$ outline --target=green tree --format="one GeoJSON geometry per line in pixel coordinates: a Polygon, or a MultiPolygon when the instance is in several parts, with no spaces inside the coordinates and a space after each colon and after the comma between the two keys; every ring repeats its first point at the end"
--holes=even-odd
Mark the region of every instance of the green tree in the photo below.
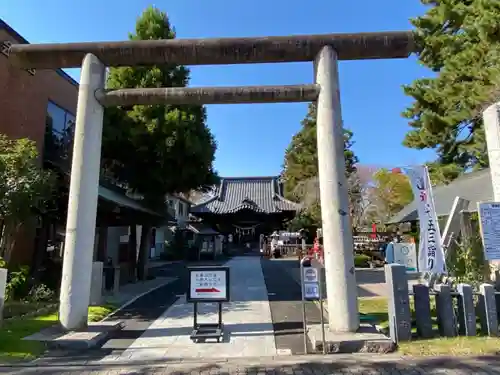
{"type": "MultiPolygon", "coordinates": [[[[145,203],[157,207],[164,205],[165,195],[178,192],[187,192],[193,189],[202,189],[217,182],[217,175],[213,169],[216,147],[216,143],[207,125],[205,107],[198,105],[155,105],[137,106],[106,109],[103,140],[103,168],[105,172],[124,184],[132,191],[144,197],[145,203]]],[[[171,64],[164,65],[110,68],[107,85],[108,89],[131,88],[185,87],[189,81],[189,70],[183,66],[171,64]]],[[[148,7],[137,20],[135,34],[128,35],[131,40],[174,39],[175,33],[165,13],[153,7],[148,7]]],[[[150,237],[151,225],[144,224],[141,231],[140,248],[137,271],[140,279],[144,277],[145,262],[147,258],[147,242],[150,237]]]]}
{"type": "Polygon", "coordinates": [[[0,135],[0,250],[2,256],[8,264],[11,257],[17,235],[22,226],[32,219],[35,214],[43,213],[48,202],[52,199],[55,186],[55,176],[48,171],[39,168],[37,147],[33,141],[26,139],[10,140],[4,135],[0,135]]]}
{"type": "Polygon", "coordinates": [[[463,171],[461,167],[454,163],[450,164],[442,164],[438,161],[434,161],[436,162],[427,163],[430,178],[433,186],[440,185],[445,185],[451,182],[459,176],[463,171]]]}
{"type": "MultiPolygon", "coordinates": [[[[304,203],[305,209],[295,220],[291,225],[298,226],[297,222],[303,222],[312,225],[320,226],[321,218],[319,199],[318,166],[317,149],[316,110],[316,105],[313,103],[309,105],[307,116],[301,121],[302,127],[293,137],[289,146],[285,152],[284,165],[282,176],[284,183],[285,196],[290,199],[304,203]]],[[[349,130],[344,128],[344,154],[346,162],[346,174],[348,178],[356,171],[357,158],[351,148],[353,144],[352,138],[354,134],[349,130]]],[[[356,190],[350,187],[350,193],[356,190]]]]}
{"type": "Polygon", "coordinates": [[[370,190],[370,196],[371,208],[369,213],[373,221],[379,223],[384,224],[394,215],[400,211],[413,200],[413,192],[408,177],[401,173],[396,173],[386,169],[379,169],[373,176],[373,184],[370,190]]]}
{"type": "Polygon", "coordinates": [[[417,79],[410,85],[404,87],[405,94],[413,97],[414,102],[403,114],[410,122],[411,129],[407,134],[403,144],[409,147],[418,149],[431,148],[436,150],[438,155],[437,164],[450,166],[451,170],[459,170],[464,171],[486,167],[488,163],[481,112],[484,107],[498,98],[500,87],[500,3],[496,0],[421,0],[424,4],[430,6],[425,14],[412,20],[416,29],[415,34],[418,47],[418,56],[421,63],[436,73],[434,78],[417,79]]]}
{"type": "MultiPolygon", "coordinates": [[[[309,107],[307,115],[301,123],[302,127],[293,137],[290,144],[285,152],[284,165],[282,176],[284,180],[285,194],[288,198],[301,200],[305,193],[301,187],[305,182],[311,179],[317,178],[318,174],[317,140],[316,119],[316,107],[313,102],[309,107]]],[[[356,169],[355,165],[358,160],[351,148],[353,144],[352,138],[354,134],[349,130],[344,128],[344,152],[346,163],[346,173],[349,177],[356,169]]]]}

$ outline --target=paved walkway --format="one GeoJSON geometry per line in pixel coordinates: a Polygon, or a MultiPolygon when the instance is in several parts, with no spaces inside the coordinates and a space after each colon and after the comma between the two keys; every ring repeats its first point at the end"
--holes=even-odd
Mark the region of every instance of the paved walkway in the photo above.
{"type": "MultiPolygon", "coordinates": [[[[231,358],[271,356],[276,355],[276,348],[271,315],[266,287],[260,263],[260,257],[236,257],[229,261],[226,265],[230,267],[231,281],[231,302],[224,305],[223,310],[223,320],[225,331],[224,343],[193,343],[190,338],[193,324],[193,305],[186,302],[185,296],[180,298],[149,326],[147,330],[121,354],[104,357],[101,361],[105,363],[124,360],[128,361],[149,359],[154,360],[169,360],[183,358],[231,358]]],[[[201,305],[199,322],[217,322],[217,304],[212,304],[201,305]]]]}
{"type": "Polygon", "coordinates": [[[190,374],[205,375],[254,374],[321,375],[417,375],[421,374],[444,375],[500,375],[500,357],[496,356],[489,357],[421,358],[403,358],[392,355],[377,356],[365,354],[356,355],[338,355],[320,356],[316,355],[302,356],[246,358],[222,360],[214,360],[170,361],[166,359],[156,361],[148,360],[138,361],[134,363],[95,364],[84,366],[54,366],[48,365],[25,367],[0,367],[0,374],[20,374],[24,375],[39,374],[105,374],[109,375],[122,374],[138,375],[143,374],[160,374],[179,375],[190,374]]]}

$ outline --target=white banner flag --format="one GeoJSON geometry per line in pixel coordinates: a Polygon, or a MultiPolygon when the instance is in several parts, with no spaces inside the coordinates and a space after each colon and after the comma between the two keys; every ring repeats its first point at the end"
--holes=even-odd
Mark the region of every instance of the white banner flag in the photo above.
{"type": "Polygon", "coordinates": [[[414,196],[415,202],[417,206],[420,225],[420,232],[418,262],[418,267],[420,272],[429,272],[437,274],[441,274],[446,273],[446,269],[444,252],[442,247],[440,230],[436,214],[430,179],[426,166],[417,166],[417,167],[407,168],[404,169],[410,180],[414,196]]]}

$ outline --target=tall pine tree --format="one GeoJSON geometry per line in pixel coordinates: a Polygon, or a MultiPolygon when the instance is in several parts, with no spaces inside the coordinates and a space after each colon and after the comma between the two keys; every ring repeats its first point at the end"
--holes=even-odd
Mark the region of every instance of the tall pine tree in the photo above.
{"type": "Polygon", "coordinates": [[[481,112],[484,107],[500,97],[500,2],[496,0],[422,0],[422,3],[430,6],[426,14],[411,20],[416,29],[415,34],[419,48],[418,56],[422,64],[437,73],[435,78],[418,79],[404,88],[406,94],[414,97],[414,103],[402,114],[409,119],[412,130],[407,133],[404,143],[408,147],[420,149],[431,148],[437,150],[438,160],[432,166],[438,179],[444,182],[456,176],[458,172],[486,167],[488,163],[481,112]],[[441,166],[445,167],[445,171],[439,171],[441,166]]]}
{"type": "MultiPolygon", "coordinates": [[[[304,211],[296,219],[292,224],[293,227],[305,227],[320,226],[321,216],[319,197],[318,167],[317,146],[316,106],[313,102],[309,107],[307,115],[301,122],[302,126],[300,130],[294,135],[290,144],[285,153],[282,177],[284,184],[285,196],[290,199],[303,203],[305,207],[304,211]]],[[[352,203],[358,200],[358,195],[359,185],[356,178],[351,178],[356,172],[356,164],[358,160],[351,148],[353,144],[352,138],[354,134],[349,130],[344,128],[344,153],[346,164],[346,174],[350,183],[349,188],[350,198],[352,203]]]]}

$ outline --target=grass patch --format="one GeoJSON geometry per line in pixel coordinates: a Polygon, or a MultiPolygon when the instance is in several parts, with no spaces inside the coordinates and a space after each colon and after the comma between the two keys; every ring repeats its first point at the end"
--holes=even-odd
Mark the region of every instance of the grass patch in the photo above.
{"type": "Polygon", "coordinates": [[[35,312],[38,310],[49,307],[55,303],[53,302],[38,302],[16,301],[7,301],[4,306],[3,316],[5,320],[6,319],[17,317],[27,314],[35,312]]]}
{"type": "MultiPolygon", "coordinates": [[[[438,337],[430,339],[416,339],[409,342],[403,342],[398,345],[398,352],[404,355],[419,356],[429,356],[448,355],[452,356],[469,355],[479,355],[498,354],[500,351],[500,338],[493,338],[482,336],[469,337],[463,336],[451,338],[438,337]]],[[[367,297],[358,299],[359,312],[365,315],[371,323],[376,324],[384,328],[388,327],[388,310],[387,299],[383,297],[367,297]]],[[[410,299],[412,316],[414,317],[413,301],[410,299]]],[[[431,305],[432,314],[435,316],[435,306],[431,305]]],[[[435,321],[433,328],[437,330],[437,324],[435,321]]],[[[413,330],[415,334],[415,327],[413,330]]]]}
{"type": "Polygon", "coordinates": [[[388,327],[388,310],[387,299],[382,297],[365,297],[363,298],[358,298],[358,306],[360,314],[363,314],[367,321],[373,324],[379,325],[383,327],[388,327]]]}
{"type": "Polygon", "coordinates": [[[417,356],[437,356],[442,355],[453,356],[476,355],[491,355],[498,354],[500,350],[500,339],[481,336],[470,337],[462,336],[457,337],[447,338],[419,339],[399,344],[398,352],[404,355],[417,356]]]}
{"type": "Polygon", "coordinates": [[[116,306],[109,304],[110,305],[96,306],[90,306],[89,309],[89,322],[96,322],[101,320],[108,316],[111,313],[116,309],[116,306]]]}
{"type": "MultiPolygon", "coordinates": [[[[0,362],[7,362],[27,360],[31,360],[41,355],[45,350],[45,346],[43,343],[34,341],[25,341],[21,339],[57,323],[58,317],[56,313],[49,314],[36,317],[18,318],[14,318],[3,322],[3,325],[0,329],[0,362]]],[[[95,306],[89,307],[89,322],[93,322],[101,320],[116,308],[111,305],[95,306]]]]}

